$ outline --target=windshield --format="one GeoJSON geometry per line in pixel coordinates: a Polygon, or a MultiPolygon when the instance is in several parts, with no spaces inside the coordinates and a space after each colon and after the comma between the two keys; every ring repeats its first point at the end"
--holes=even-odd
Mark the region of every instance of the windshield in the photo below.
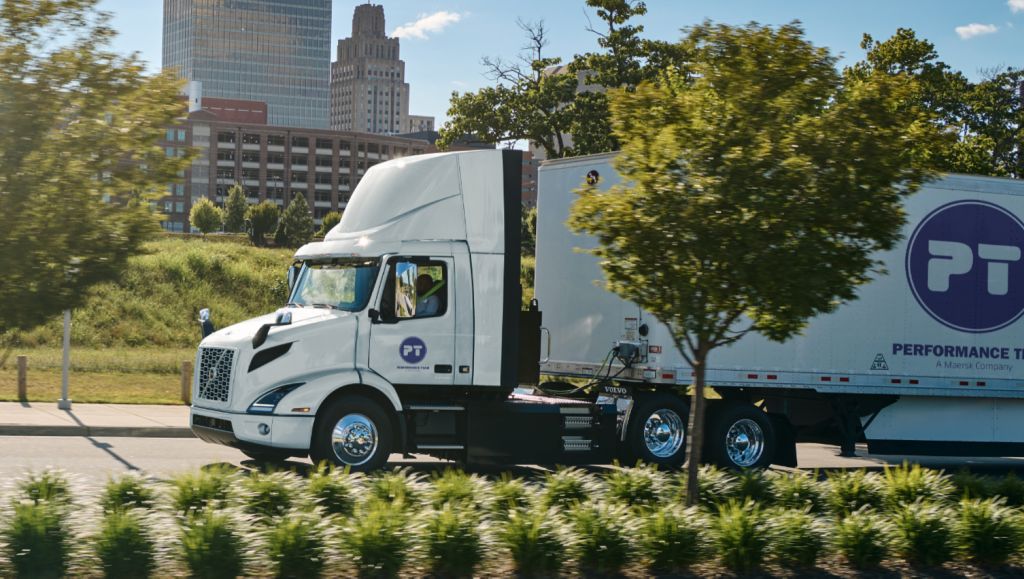
{"type": "Polygon", "coordinates": [[[365,307],[370,297],[379,267],[377,260],[336,260],[329,262],[308,262],[303,264],[290,299],[289,305],[333,308],[348,311],[360,311],[365,307]]]}

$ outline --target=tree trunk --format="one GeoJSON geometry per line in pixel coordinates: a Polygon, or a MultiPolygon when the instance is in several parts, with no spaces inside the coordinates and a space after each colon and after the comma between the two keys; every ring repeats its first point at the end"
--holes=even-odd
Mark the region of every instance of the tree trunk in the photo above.
{"type": "Polygon", "coordinates": [[[705,398],[704,394],[705,382],[705,366],[706,354],[702,343],[694,354],[693,361],[695,381],[691,404],[687,435],[687,470],[686,503],[688,507],[696,504],[699,498],[698,475],[701,459],[701,452],[704,441],[705,398]]]}

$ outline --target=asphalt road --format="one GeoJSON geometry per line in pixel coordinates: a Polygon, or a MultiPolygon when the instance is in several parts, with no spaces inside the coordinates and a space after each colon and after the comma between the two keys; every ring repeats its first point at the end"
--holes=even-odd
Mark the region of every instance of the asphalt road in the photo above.
{"type": "MultiPolygon", "coordinates": [[[[62,468],[83,483],[102,484],[109,476],[126,471],[137,471],[160,480],[179,472],[216,464],[230,465],[248,469],[257,467],[237,450],[192,439],[1,436],[0,441],[0,480],[10,480],[31,471],[37,471],[49,466],[62,468]]],[[[835,447],[813,444],[799,444],[798,459],[801,469],[880,468],[886,464],[898,464],[905,459],[953,472],[965,467],[977,471],[998,473],[1012,471],[1024,474],[1024,458],[976,459],[888,456],[868,456],[862,447],[857,458],[840,458],[835,447]]],[[[444,467],[450,463],[423,456],[404,460],[400,455],[393,455],[393,466],[407,465],[417,470],[432,470],[444,467]]],[[[531,474],[544,469],[525,466],[512,469],[516,474],[531,474]]],[[[298,467],[310,465],[308,460],[295,459],[290,463],[298,467]]]]}

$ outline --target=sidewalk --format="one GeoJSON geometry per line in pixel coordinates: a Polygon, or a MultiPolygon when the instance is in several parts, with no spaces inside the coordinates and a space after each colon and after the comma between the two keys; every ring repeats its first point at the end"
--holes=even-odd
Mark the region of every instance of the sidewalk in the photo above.
{"type": "Polygon", "coordinates": [[[55,402],[0,402],[0,436],[59,436],[140,437],[183,438],[194,436],[189,427],[189,407],[174,405],[88,404],[73,404],[71,411],[59,410],[55,402]]]}

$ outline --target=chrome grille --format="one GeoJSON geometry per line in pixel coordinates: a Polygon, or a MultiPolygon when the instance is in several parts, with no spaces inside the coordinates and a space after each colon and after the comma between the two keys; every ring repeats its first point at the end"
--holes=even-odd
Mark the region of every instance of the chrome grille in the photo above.
{"type": "Polygon", "coordinates": [[[575,429],[590,429],[593,425],[593,418],[590,416],[564,416],[564,426],[566,430],[575,429]]]}
{"type": "Polygon", "coordinates": [[[209,347],[202,347],[200,351],[197,398],[211,401],[228,402],[235,351],[230,349],[209,347]]]}

